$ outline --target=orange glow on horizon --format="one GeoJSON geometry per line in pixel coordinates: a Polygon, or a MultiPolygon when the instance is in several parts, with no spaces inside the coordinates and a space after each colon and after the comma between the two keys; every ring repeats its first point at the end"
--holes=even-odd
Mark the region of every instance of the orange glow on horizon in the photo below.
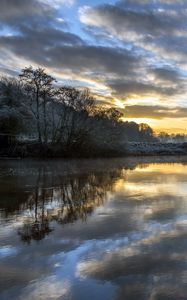
{"type": "Polygon", "coordinates": [[[174,133],[175,134],[179,133],[182,134],[187,134],[187,119],[173,119],[175,118],[160,119],[142,118],[124,118],[126,117],[122,118],[122,121],[135,122],[139,124],[141,123],[145,123],[149,125],[153,130],[155,133],[166,132],[170,134],[174,133]]]}

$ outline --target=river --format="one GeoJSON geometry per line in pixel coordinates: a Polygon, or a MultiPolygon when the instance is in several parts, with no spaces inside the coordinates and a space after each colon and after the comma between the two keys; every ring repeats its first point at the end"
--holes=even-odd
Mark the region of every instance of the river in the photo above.
{"type": "Polygon", "coordinates": [[[34,161],[30,160],[10,161],[0,161],[0,300],[38,300],[59,299],[86,300],[90,298],[96,300],[139,300],[143,299],[156,300],[174,300],[187,299],[187,166],[187,158],[183,157],[153,158],[130,158],[94,160],[74,160],[34,161]]]}

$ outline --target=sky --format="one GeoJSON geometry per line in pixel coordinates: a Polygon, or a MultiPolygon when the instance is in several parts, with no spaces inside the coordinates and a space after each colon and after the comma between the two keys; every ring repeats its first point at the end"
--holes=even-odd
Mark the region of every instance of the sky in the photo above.
{"type": "Polygon", "coordinates": [[[30,65],[43,67],[48,72],[57,78],[60,84],[67,84],[90,88],[99,103],[118,108],[124,113],[124,121],[134,121],[138,123],[148,123],[156,132],[165,131],[172,133],[187,133],[187,0],[96,0],[92,1],[78,0],[0,0],[0,74],[15,76],[20,73],[21,69],[30,65]]]}

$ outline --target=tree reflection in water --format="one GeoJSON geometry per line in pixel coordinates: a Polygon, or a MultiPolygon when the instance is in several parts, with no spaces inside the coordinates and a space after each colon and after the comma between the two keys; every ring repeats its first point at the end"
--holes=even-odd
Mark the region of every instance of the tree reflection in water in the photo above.
{"type": "Polygon", "coordinates": [[[52,223],[56,222],[62,225],[70,223],[73,223],[78,220],[86,221],[87,217],[92,214],[95,208],[101,206],[105,200],[107,192],[112,192],[116,178],[119,178],[122,171],[118,169],[113,171],[105,173],[94,173],[86,175],[80,177],[76,176],[70,176],[69,178],[65,178],[61,185],[57,187],[46,188],[46,173],[40,170],[35,190],[29,194],[27,201],[23,204],[24,210],[29,211],[28,216],[24,217],[24,225],[18,229],[18,233],[20,236],[22,241],[29,243],[33,240],[41,240],[53,230],[52,223]]]}
{"type": "Polygon", "coordinates": [[[29,196],[29,200],[28,200],[27,204],[30,209],[30,211],[34,210],[34,216],[32,217],[32,221],[27,220],[23,225],[22,227],[18,229],[18,233],[21,237],[22,241],[29,243],[32,239],[35,240],[40,240],[42,239],[53,230],[50,226],[49,221],[45,212],[45,208],[46,190],[42,190],[42,194],[40,196],[40,189],[37,185],[36,192],[29,196]]]}

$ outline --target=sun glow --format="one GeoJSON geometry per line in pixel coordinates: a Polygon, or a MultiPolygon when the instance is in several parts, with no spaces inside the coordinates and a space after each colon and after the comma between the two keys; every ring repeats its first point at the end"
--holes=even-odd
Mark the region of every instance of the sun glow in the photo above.
{"type": "Polygon", "coordinates": [[[122,119],[125,123],[125,121],[131,122],[135,122],[139,124],[144,123],[146,123],[151,126],[152,123],[153,125],[156,121],[156,120],[149,118],[124,118],[126,117],[122,118],[122,119]]]}
{"type": "Polygon", "coordinates": [[[145,123],[149,125],[154,131],[156,133],[162,132],[173,133],[181,133],[187,134],[187,119],[181,119],[167,118],[161,119],[143,118],[125,118],[125,115],[122,119],[122,121],[135,122],[139,124],[141,123],[145,123]]]}

